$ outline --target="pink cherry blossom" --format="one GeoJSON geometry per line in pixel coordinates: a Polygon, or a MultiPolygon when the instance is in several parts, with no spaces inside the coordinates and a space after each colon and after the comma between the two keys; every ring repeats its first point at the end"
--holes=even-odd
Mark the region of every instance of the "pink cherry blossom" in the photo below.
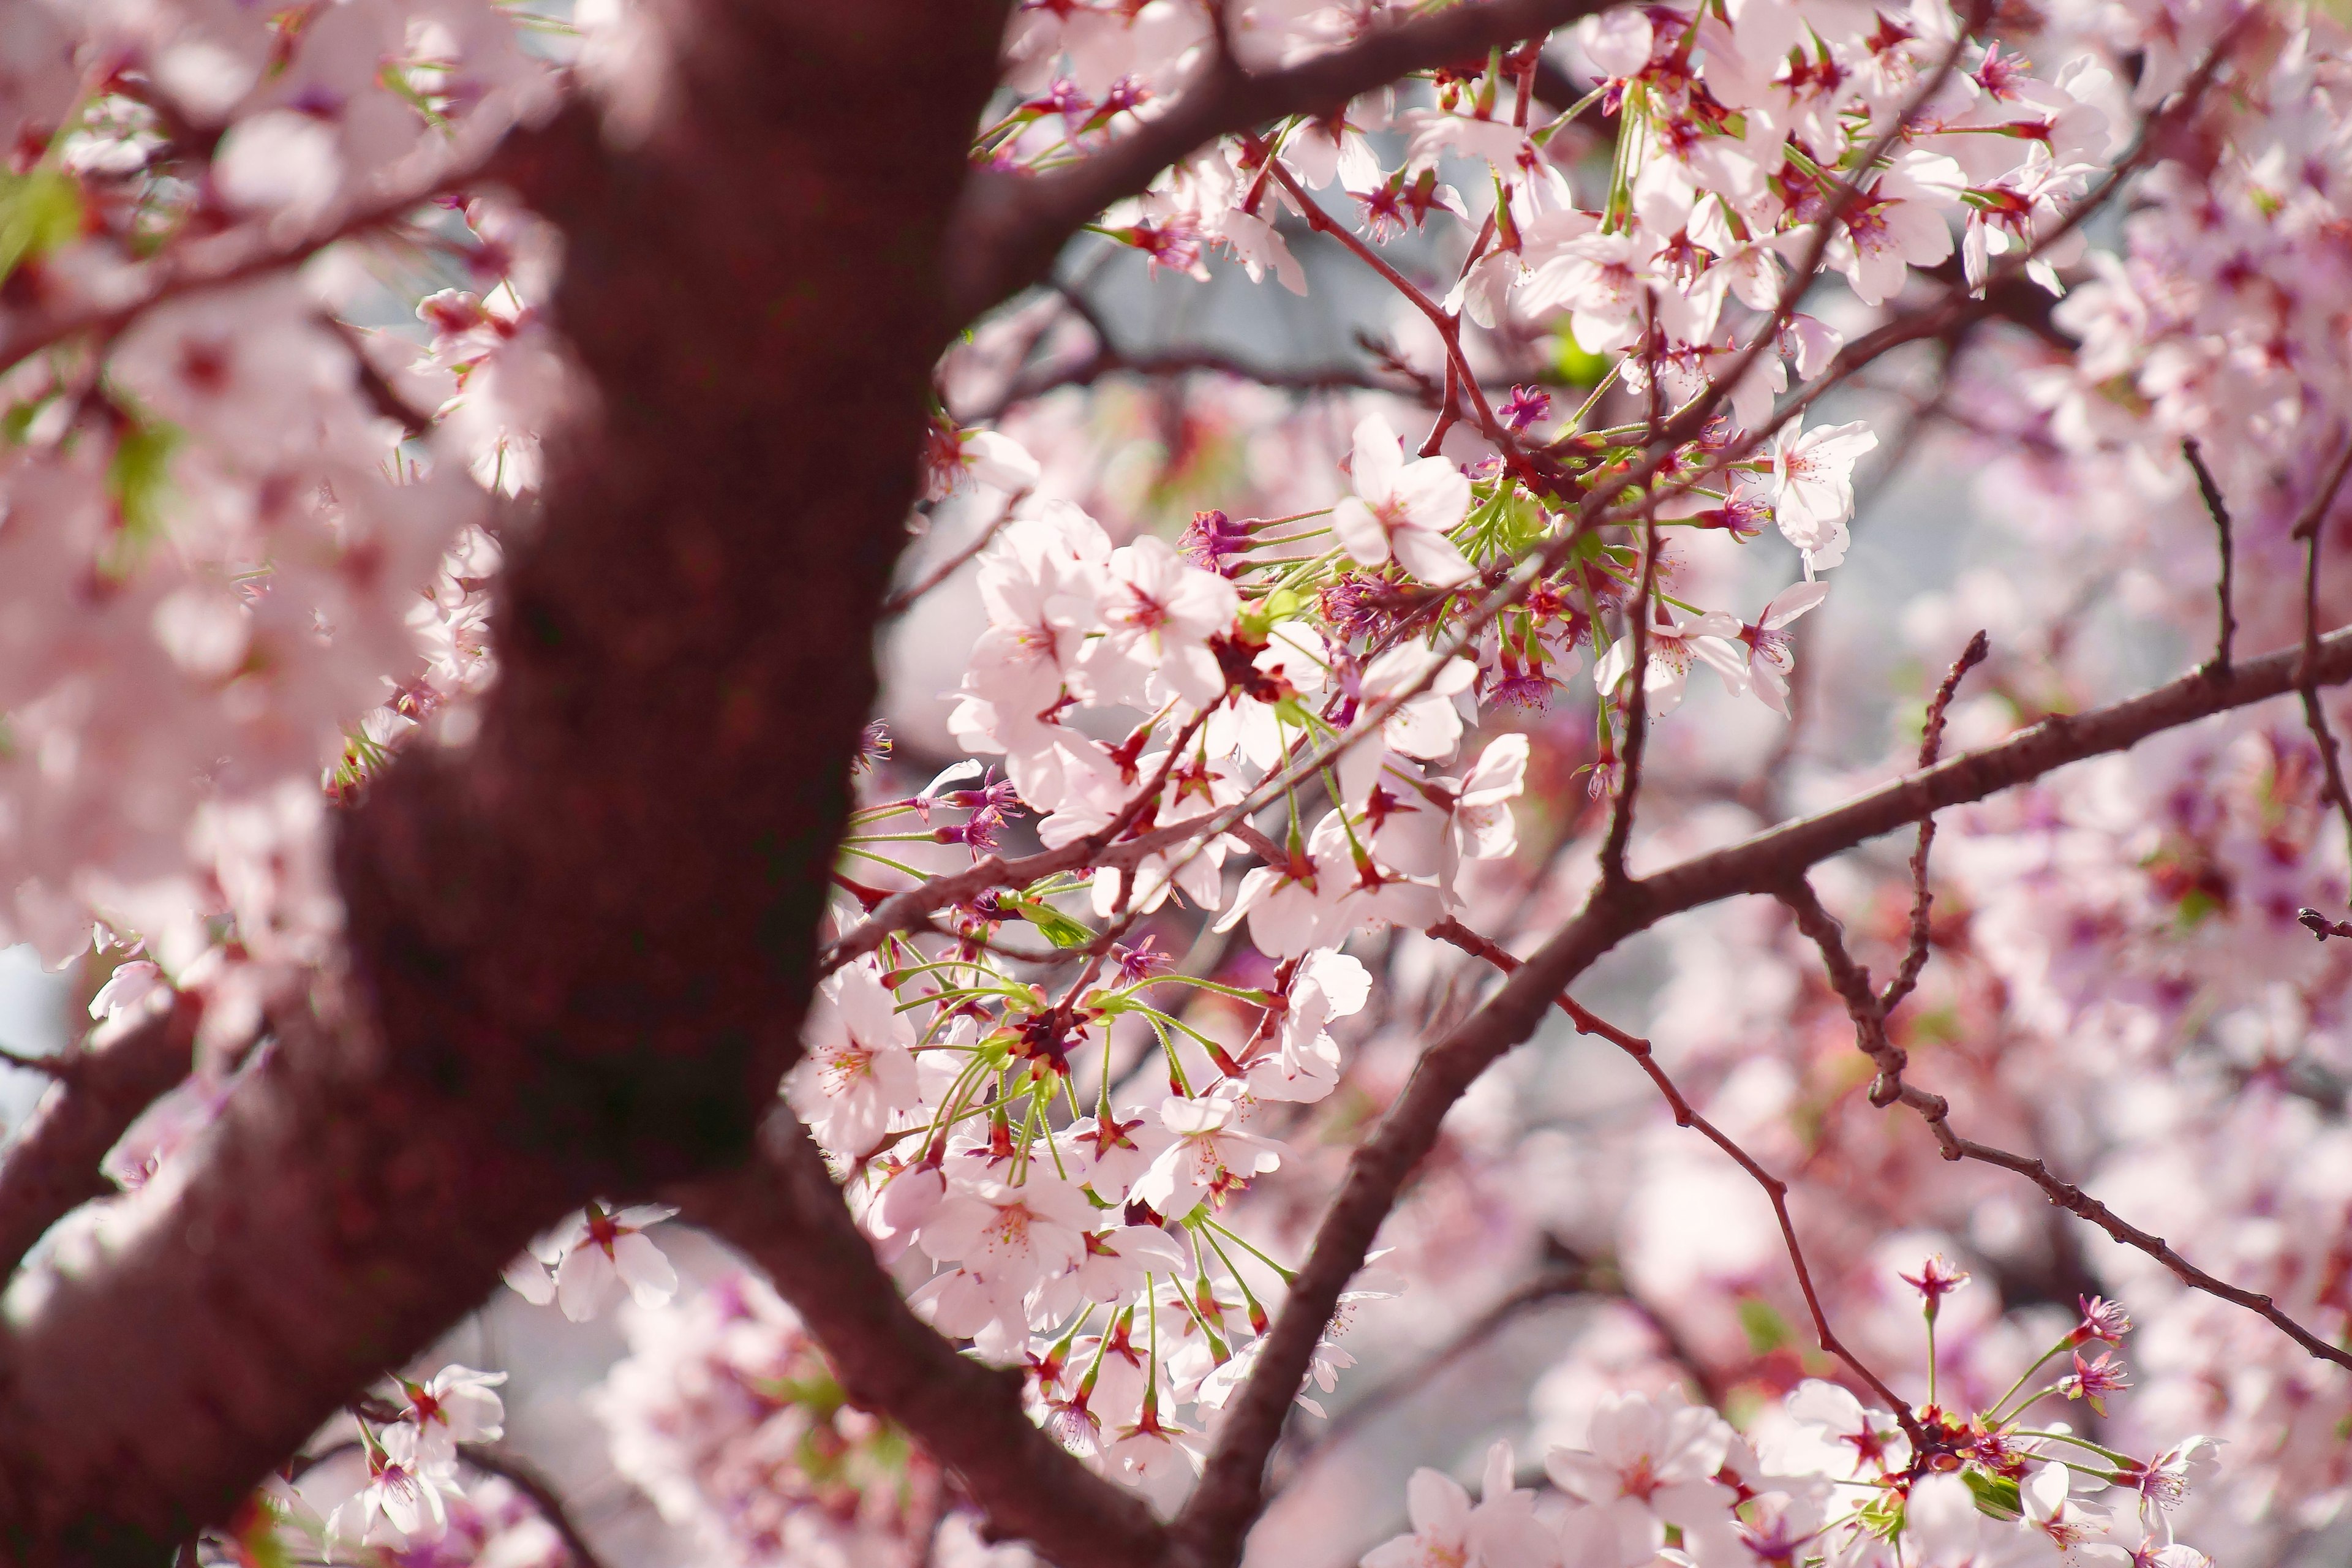
{"type": "Polygon", "coordinates": [[[1466,515],[1472,490],[1468,480],[1451,461],[1433,457],[1404,461],[1397,436],[1384,419],[1373,414],[1356,426],[1350,475],[1355,494],[1341,499],[1332,514],[1332,528],[1352,559],[1374,566],[1394,558],[1407,572],[1438,587],[1454,587],[1470,580],[1475,573],[1447,535],[1466,515]]]}

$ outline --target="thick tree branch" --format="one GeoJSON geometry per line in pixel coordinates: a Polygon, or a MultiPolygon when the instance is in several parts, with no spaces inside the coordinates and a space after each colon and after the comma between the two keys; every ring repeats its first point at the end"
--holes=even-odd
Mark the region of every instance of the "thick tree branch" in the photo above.
{"type": "Polygon", "coordinates": [[[682,1215],[736,1246],[760,1266],[824,1346],[845,1390],[857,1406],[889,1415],[961,1480],[1002,1537],[1026,1539],[1060,1568],[1147,1568],[1177,1563],[1170,1538],[1139,1498],[1093,1474],[1030,1420],[1023,1405],[1020,1372],[994,1369],[964,1355],[912,1313],[853,1222],[816,1148],[795,1119],[780,1111],[763,1129],[753,1162],[737,1173],[677,1190],[682,1215]]]}
{"type": "MultiPolygon", "coordinates": [[[[2125,749],[2151,735],[2293,690],[2299,650],[2240,664],[2223,679],[2198,674],[2087,715],[2055,717],[2005,742],[1906,776],[1843,806],[1779,827],[1650,877],[1603,887],[1474,1015],[1424,1051],[1403,1089],[1354,1154],[1248,1383],[1232,1406],[1201,1485],[1178,1523],[1179,1531],[1208,1563],[1230,1562],[1261,1502],[1264,1469],[1318,1338],[1349,1279],[1356,1273],[1410,1173],[1434,1142],[1444,1115],[1486,1066],[1533,1034],[1545,1011],[1591,963],[1626,936],[1670,915],[1740,893],[1773,891],[1810,865],[1949,805],[1979,799],[2085,757],[2125,749]]],[[[2352,632],[2323,639],[2311,668],[2318,684],[2352,679],[2352,632]]]]}
{"type": "Polygon", "coordinates": [[[87,1047],[61,1059],[62,1074],[0,1153],[0,1279],[12,1272],[44,1233],[75,1206],[117,1191],[99,1168],[102,1159],[146,1108],[185,1079],[191,1069],[199,1008],[193,999],[182,998],[171,1009],[117,1031],[100,1031],[87,1047]]]}
{"type": "Polygon", "coordinates": [[[500,673],[470,749],[410,748],[341,825],[336,868],[347,911],[352,978],[243,1079],[213,1131],[124,1204],[101,1258],[39,1282],[0,1352],[0,1554],[26,1563],[152,1563],[238,1501],[354,1390],[415,1353],[496,1287],[501,1267],[531,1236],[593,1194],[624,1198],[741,1161],[795,1051],[853,756],[876,689],[867,649],[914,489],[933,369],[954,328],[939,310],[941,237],[1002,40],[1005,6],[920,0],[854,7],[779,7],[739,0],[654,0],[645,20],[666,37],[663,112],[640,139],[615,146],[584,105],[509,151],[500,173],[566,237],[556,313],[594,391],[595,423],[553,439],[545,517],[510,542],[495,623],[500,673]],[[880,122],[775,85],[785,78],[893,82],[892,111],[880,122]]]}
{"type": "Polygon", "coordinates": [[[981,170],[966,187],[951,224],[948,288],[952,315],[967,321],[1045,277],[1067,237],[1113,202],[1145,191],[1159,173],[1215,138],[1287,115],[1329,110],[1415,71],[1485,55],[1490,48],[1539,37],[1603,7],[1594,0],[1489,0],[1454,7],[1379,30],[1353,45],[1283,69],[1250,73],[1223,53],[1161,112],[1105,151],[1072,167],[1039,176],[981,170]]]}

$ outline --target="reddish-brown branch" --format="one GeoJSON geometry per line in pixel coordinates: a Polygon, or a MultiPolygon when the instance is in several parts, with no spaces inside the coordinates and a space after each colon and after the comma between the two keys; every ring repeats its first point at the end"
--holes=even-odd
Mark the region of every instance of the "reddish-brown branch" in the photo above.
{"type": "Polygon", "coordinates": [[[2318,626],[2318,575],[2323,545],[2322,524],[2352,467],[2352,433],[2347,435],[2339,452],[2290,533],[2305,544],[2305,563],[2303,600],[2304,640],[2296,672],[2296,684],[2305,721],[2321,756],[2326,796],[2335,807],[2346,830],[2347,849],[2352,849],[2352,793],[2347,793],[2337,742],[2322,707],[2314,678],[2320,639],[2318,626]]]}
{"type": "Polygon", "coordinates": [[[2270,1296],[2234,1286],[2193,1265],[2161,1238],[2122,1219],[2111,1208],[2051,1172],[2042,1159],[2021,1155],[1958,1136],[1949,1127],[1941,1098],[1909,1089],[1905,1100],[1930,1124],[1947,1160],[1969,1159],[1998,1166],[2026,1177],[2041,1188],[2053,1203],[2105,1231],[2109,1237],[2158,1260],[2188,1287],[2258,1314],[2313,1356],[2352,1370],[2352,1353],[2321,1338],[2279,1309],[2270,1296]],[[1913,1104],[1914,1095],[1926,1103],[1913,1104]]]}
{"type": "Polygon", "coordinates": [[[1931,1129],[1945,1160],[1976,1159],[2028,1176],[2055,1203],[2106,1231],[2112,1237],[2154,1257],[2190,1287],[2261,1314],[2314,1355],[2352,1369],[2352,1353],[2328,1344],[2277,1309],[2270,1298],[2227,1283],[2192,1265],[2157,1237],[2125,1221],[2105,1205],[2053,1175],[2042,1160],[2013,1153],[1962,1137],[1949,1125],[1949,1104],[1944,1097],[1902,1080],[1906,1055],[1886,1038],[1884,1014],[1871,991],[1869,973],[1844,951],[1837,921],[1827,912],[1808,883],[1798,878],[1780,891],[1804,933],[1817,944],[1832,983],[1845,1002],[1856,1028],[1858,1045],[1880,1068],[1868,1098],[1880,1110],[1899,1103],[1913,1110],[1931,1129]]]}
{"type": "MultiPolygon", "coordinates": [[[[2090,714],[2055,717],[2005,742],[1898,779],[1847,805],[1680,864],[1664,872],[1601,889],[1473,1015],[1424,1050],[1401,1093],[1353,1155],[1249,1382],[1231,1406],[1200,1487],[1178,1522],[1179,1532],[1210,1563],[1229,1562],[1260,1502],[1265,1467],[1323,1327],[1413,1168],[1433,1144],[1444,1115],[1486,1066],[1531,1035],[1543,1013],[1591,963],[1624,938],[1673,914],[1740,893],[1774,891],[1804,868],[1943,807],[1990,795],[2074,762],[2109,752],[2220,711],[2283,695],[2293,689],[2294,651],[2237,665],[2225,679],[2196,675],[2090,714]]],[[[2352,679],[2352,632],[2322,639],[2317,678],[2328,685],[2352,679]]]]}
{"type": "MultiPolygon", "coordinates": [[[[1330,237],[1376,273],[1428,320],[1444,345],[1448,362],[1448,410],[1457,394],[1469,399],[1480,430],[1517,468],[1527,469],[1534,460],[1499,423],[1462,348],[1459,321],[1356,235],[1333,220],[1278,161],[1270,159],[1267,166],[1273,177],[1302,209],[1311,228],[1330,237]]],[[[1556,492],[1566,479],[1546,465],[1547,476],[1556,492]]]]}
{"type": "Polygon", "coordinates": [[[962,1354],[911,1312],[846,1211],[822,1158],[797,1121],[780,1112],[764,1128],[753,1162],[737,1173],[678,1190],[683,1215],[738,1247],[770,1277],[824,1348],[846,1394],[859,1407],[890,1415],[961,1481],[1002,1536],[1027,1540],[1060,1568],[1176,1568],[1175,1546],[1139,1498],[1093,1474],[1030,1420],[1023,1405],[1021,1373],[992,1368],[962,1354]]]}
{"type": "MultiPolygon", "coordinates": [[[[1769,1173],[1740,1145],[1695,1109],[1657,1060],[1651,1042],[1608,1023],[1561,992],[1553,1001],[1580,1032],[1608,1040],[1637,1063],[1666,1102],[1676,1125],[1696,1130],[1739,1166],[1765,1193],[1774,1210],[1790,1263],[1822,1351],[1834,1356],[1885,1404],[1916,1444],[1922,1437],[1911,1407],[1847,1347],[1830,1326],[1789,1209],[1787,1183],[1769,1173]]],[[[1518,968],[1521,962],[1497,944],[1450,917],[1427,932],[1486,962],[1508,975],[1518,968]]]]}
{"type": "Polygon", "coordinates": [[[1605,885],[1622,884],[1626,879],[1625,859],[1634,819],[1646,747],[1647,710],[1648,639],[1658,552],[1655,522],[1645,518],[1640,535],[1642,565],[1626,629],[1631,644],[1627,694],[1621,710],[1625,729],[1619,744],[1620,777],[1598,860],[1605,885]]]}
{"type": "Polygon", "coordinates": [[[994,516],[975,533],[974,537],[915,583],[895,591],[883,602],[879,615],[886,619],[903,614],[908,608],[951,577],[959,570],[986,549],[1031,492],[1024,489],[1006,498],[994,516]]]}
{"type": "Polygon", "coordinates": [[[217,1122],[159,1181],[123,1199],[124,1225],[100,1259],[24,1291],[0,1349],[0,1553],[26,1563],[148,1563],[228,1512],[341,1402],[476,1307],[529,1238],[593,1195],[622,1199],[740,1162],[798,1049],[832,862],[849,810],[849,763],[872,710],[872,636],[915,487],[935,365],[955,331],[940,309],[945,218],[968,172],[969,135],[995,81],[1005,5],[773,6],[736,0],[660,0],[645,17],[660,34],[668,82],[657,124],[616,142],[584,103],[514,145],[500,174],[564,234],[565,266],[551,307],[593,392],[592,423],[552,432],[543,514],[509,537],[494,625],[499,675],[468,748],[409,747],[336,826],[351,965],[330,1017],[290,1030],[237,1084],[217,1122]],[[890,113],[877,121],[774,84],[787,75],[892,82],[890,113]]]}
{"type": "Polygon", "coordinates": [[[561,1541],[574,1568],[604,1568],[601,1558],[577,1524],[559,1490],[532,1466],[500,1449],[483,1445],[467,1444],[458,1447],[460,1461],[473,1469],[502,1479],[522,1494],[561,1541]]]}
{"type": "Polygon", "coordinates": [[[1794,916],[1800,931],[1819,949],[1828,978],[1845,1005],[1855,1027],[1858,1047],[1872,1059],[1878,1071],[1868,1093],[1871,1103],[1882,1109],[1902,1099],[1905,1087],[1902,1078],[1908,1054],[1890,1041],[1885,1026],[1885,1008],[1873,988],[1870,972],[1851,956],[1843,945],[1842,925],[1826,910],[1808,880],[1799,875],[1774,891],[1794,916]]]}
{"type": "MultiPolygon", "coordinates": [[[[0,375],[37,354],[86,334],[110,339],[140,315],[165,302],[251,280],[298,265],[335,244],[394,226],[425,205],[481,181],[495,154],[483,166],[440,174],[358,208],[320,228],[289,237],[259,221],[201,241],[182,243],[145,266],[131,297],[103,308],[56,315],[23,314],[5,320],[5,336],[0,338],[0,375]]],[[[394,395],[394,417],[414,416],[394,395]]]]}
{"type": "Polygon", "coordinates": [[[72,1208],[117,1191],[100,1171],[100,1162],[142,1112],[188,1076],[200,1006],[193,998],[182,998],[169,1010],[123,1029],[101,1031],[86,1048],[62,1058],[60,1081],[54,1084],[0,1154],[0,1279],[12,1272],[40,1237],[72,1208]]]}
{"type": "Polygon", "coordinates": [[[1426,387],[1389,383],[1367,370],[1348,365],[1282,366],[1257,363],[1233,354],[1209,350],[1176,350],[1139,355],[1105,346],[1073,366],[1019,382],[993,404],[971,416],[983,422],[1058,390],[1088,386],[1119,374],[1160,381],[1198,375],[1224,376],[1292,393],[1374,391],[1423,399],[1426,387]]]}
{"type": "MultiPolygon", "coordinates": [[[[1929,859],[1936,831],[1936,818],[1931,815],[1921,818],[1909,866],[1914,892],[1909,919],[1909,945],[1897,971],[1877,1000],[1881,1017],[1894,1010],[1914,988],[1929,955],[1933,898],[1927,880],[1929,859]]],[[[1934,766],[1938,759],[1948,709],[1967,672],[1990,655],[1988,634],[1980,628],[1969,640],[1932,698],[1924,722],[1917,765],[1922,770],[1934,766]]]]}
{"type": "Polygon", "coordinates": [[[1211,68],[1160,113],[1103,152],[1063,171],[1034,176],[983,171],[975,174],[959,205],[950,229],[949,297],[956,318],[968,321],[1045,276],[1066,238],[1112,203],[1145,191],[1161,171],[1215,138],[1291,114],[1326,110],[1421,69],[1486,53],[1489,48],[1542,36],[1603,7],[1592,0],[1489,0],[1488,4],[1457,6],[1373,32],[1361,41],[1286,68],[1252,73],[1225,53],[1213,53],[1211,68]]]}
{"type": "Polygon", "coordinates": [[[2218,531],[2219,571],[2216,587],[2218,616],[2216,649],[2207,668],[2218,672],[2227,672],[2232,657],[2236,623],[2234,614],[2234,557],[2232,521],[2220,485],[2205,461],[2199,442],[2192,437],[2182,442],[2183,456],[2192,471],[2202,500],[2218,531]]]}

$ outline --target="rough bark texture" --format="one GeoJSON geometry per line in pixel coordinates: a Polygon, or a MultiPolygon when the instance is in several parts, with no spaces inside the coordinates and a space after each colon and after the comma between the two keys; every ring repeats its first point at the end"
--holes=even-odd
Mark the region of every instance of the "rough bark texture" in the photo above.
{"type": "Polygon", "coordinates": [[[938,300],[937,256],[1005,19],[1001,3],[761,6],[745,0],[667,0],[660,11],[674,74],[649,137],[617,146],[579,109],[513,153],[509,176],[568,237],[559,315],[601,398],[591,425],[561,452],[547,513],[533,537],[513,540],[499,626],[503,674],[476,748],[404,759],[346,826],[340,860],[356,972],[333,1016],[294,1021],[183,1172],[125,1204],[110,1253],[78,1271],[21,1282],[0,1372],[0,1549],[16,1562],[158,1563],[199,1523],[218,1518],[357,1387],[418,1349],[485,1295],[528,1237],[592,1194],[624,1195],[740,1161],[794,1049],[850,759],[874,691],[869,638],[916,479],[929,369],[951,326],[938,300]]]}

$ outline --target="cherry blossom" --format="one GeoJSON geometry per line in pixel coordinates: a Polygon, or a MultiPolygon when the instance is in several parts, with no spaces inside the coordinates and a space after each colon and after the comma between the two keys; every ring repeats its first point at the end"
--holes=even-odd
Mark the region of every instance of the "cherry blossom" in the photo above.
{"type": "Polygon", "coordinates": [[[1562,1489],[1591,1505],[1598,1514],[1591,1527],[1615,1537],[1627,1559],[1655,1549],[1663,1542],[1664,1528],[1696,1529],[1722,1510],[1725,1494],[1712,1478],[1722,1466],[1732,1436],[1730,1428],[1711,1410],[1692,1406],[1676,1397],[1655,1402],[1637,1394],[1605,1398],[1594,1415],[1587,1449],[1555,1448],[1546,1456],[1546,1470],[1562,1489]]]}
{"type": "Polygon", "coordinates": [[[1776,433],[1769,452],[1774,482],[1773,516],[1782,533],[1803,552],[1808,574],[1841,563],[1847,543],[1846,521],[1853,509],[1852,473],[1855,460],[1877,446],[1877,437],[1859,423],[1800,431],[1792,422],[1776,433]]]}
{"type": "Polygon", "coordinates": [[[1557,1551],[1533,1510],[1534,1494],[1513,1487],[1514,1458],[1508,1443],[1496,1443],[1486,1457],[1482,1499],[1474,1505],[1467,1492],[1448,1476],[1428,1468],[1416,1469],[1405,1489],[1412,1531],[1384,1543],[1361,1558],[1364,1568],[1528,1568],[1556,1558],[1557,1551]]]}
{"type": "Polygon", "coordinates": [[[534,1242],[530,1252],[507,1268],[506,1282],[535,1305],[558,1302],[566,1317],[576,1322],[592,1320],[624,1287],[640,1305],[654,1306],[668,1300],[678,1286],[675,1269],[644,1231],[677,1212],[665,1205],[637,1205],[612,1211],[593,1203],[567,1226],[534,1242]]]}
{"type": "Polygon", "coordinates": [[[407,1405],[402,1418],[416,1427],[416,1461],[422,1468],[446,1468],[454,1461],[457,1443],[496,1442],[503,1434],[504,1405],[495,1390],[508,1380],[506,1372],[488,1373],[451,1364],[421,1384],[402,1381],[401,1387],[407,1405]]]}
{"type": "Polygon", "coordinates": [[[913,1109],[919,1101],[912,1047],[916,1041],[911,1023],[896,1011],[895,999],[870,964],[847,967],[828,983],[807,1028],[806,1055],[786,1081],[786,1092],[822,1145],[854,1156],[872,1148],[895,1111],[913,1109]]]}
{"type": "Polygon", "coordinates": [[[1332,514],[1332,526],[1352,559],[1374,566],[1394,558],[1409,573],[1438,587],[1451,587],[1468,582],[1475,573],[1446,534],[1462,522],[1471,499],[1471,484],[1450,461],[1432,456],[1405,462],[1398,437],[1384,419],[1374,414],[1356,426],[1350,476],[1355,493],[1341,500],[1332,514]]]}

